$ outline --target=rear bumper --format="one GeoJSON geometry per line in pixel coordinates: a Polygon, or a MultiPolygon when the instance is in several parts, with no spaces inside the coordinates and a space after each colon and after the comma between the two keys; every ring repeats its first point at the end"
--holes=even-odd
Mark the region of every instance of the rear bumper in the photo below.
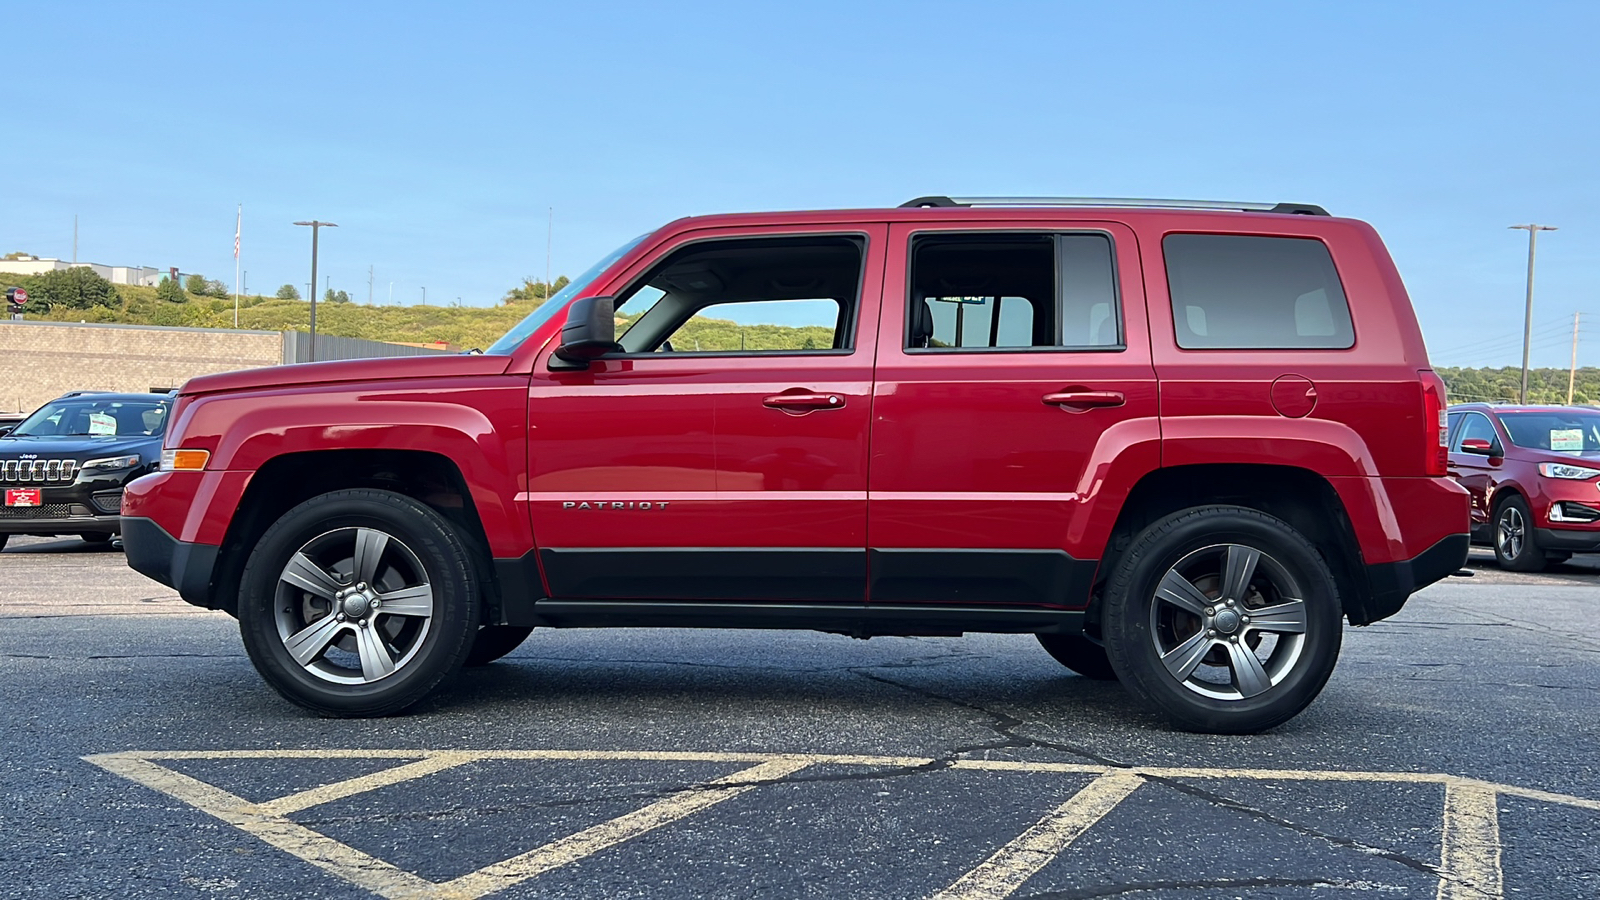
{"type": "Polygon", "coordinates": [[[1366,566],[1370,593],[1364,604],[1346,603],[1346,612],[1353,625],[1365,625],[1389,617],[1399,611],[1411,594],[1461,569],[1466,563],[1470,542],[1467,532],[1445,537],[1414,558],[1396,562],[1374,564],[1366,566]]]}
{"type": "Polygon", "coordinates": [[[211,580],[220,548],[212,545],[186,542],[176,539],[154,520],[141,517],[123,517],[122,522],[122,540],[127,561],[130,567],[149,578],[175,589],[186,602],[205,608],[214,608],[211,599],[211,580]]]}

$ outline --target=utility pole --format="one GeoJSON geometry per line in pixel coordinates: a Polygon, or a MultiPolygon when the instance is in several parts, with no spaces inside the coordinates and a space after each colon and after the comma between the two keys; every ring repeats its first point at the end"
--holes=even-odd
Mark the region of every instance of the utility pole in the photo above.
{"type": "Polygon", "coordinates": [[[73,249],[72,260],[74,267],[77,263],[78,251],[78,217],[75,213],[74,218],[73,249]]]}
{"type": "Polygon", "coordinates": [[[1575,312],[1574,317],[1571,358],[1571,366],[1569,370],[1569,385],[1566,402],[1570,406],[1573,400],[1579,329],[1579,325],[1581,313],[1575,312]]]}
{"type": "Polygon", "coordinates": [[[374,266],[369,263],[369,286],[368,305],[372,305],[372,299],[374,279],[374,266]]]}
{"type": "Polygon", "coordinates": [[[307,288],[310,295],[310,361],[316,361],[316,297],[314,289],[318,263],[318,234],[321,227],[337,227],[336,223],[312,220],[295,222],[296,226],[309,226],[312,230],[311,281],[307,288]]]}
{"type": "Polygon", "coordinates": [[[422,301],[422,305],[425,306],[427,305],[426,298],[426,287],[421,285],[422,301]]]}
{"type": "Polygon", "coordinates": [[[1528,401],[1528,380],[1534,281],[1534,268],[1537,232],[1542,231],[1553,231],[1558,229],[1552,226],[1545,226],[1531,223],[1524,225],[1509,226],[1510,229],[1525,230],[1529,231],[1529,246],[1527,276],[1524,334],[1519,402],[1525,405],[1528,401]]]}

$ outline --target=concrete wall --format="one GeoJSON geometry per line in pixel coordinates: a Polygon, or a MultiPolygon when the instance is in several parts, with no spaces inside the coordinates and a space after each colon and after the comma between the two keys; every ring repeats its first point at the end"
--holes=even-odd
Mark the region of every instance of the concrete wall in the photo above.
{"type": "Polygon", "coordinates": [[[87,389],[133,391],[176,388],[197,375],[280,364],[284,355],[283,333],[275,332],[18,321],[0,321],[0,411],[28,412],[70,390],[87,389]]]}

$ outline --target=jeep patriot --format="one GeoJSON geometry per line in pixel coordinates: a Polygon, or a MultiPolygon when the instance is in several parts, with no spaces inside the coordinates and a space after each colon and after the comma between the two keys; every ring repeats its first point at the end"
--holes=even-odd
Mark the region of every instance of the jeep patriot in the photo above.
{"type": "Polygon", "coordinates": [[[1418,323],[1396,268],[1372,226],[1298,204],[924,197],[896,209],[719,215],[681,219],[625,245],[580,276],[481,354],[313,363],[196,377],[177,394],[158,471],[126,487],[122,523],[128,563],[197,605],[234,614],[253,665],[287,699],[326,716],[385,716],[415,703],[462,666],[485,664],[511,651],[537,626],[800,628],[858,636],[1029,632],[1063,665],[1090,678],[1113,679],[1182,728],[1221,733],[1257,732],[1291,719],[1318,695],[1337,660],[1344,621],[1362,626],[1395,614],[1410,594],[1461,567],[1468,549],[1469,494],[1446,477],[1445,386],[1430,368],[1418,323]]]}

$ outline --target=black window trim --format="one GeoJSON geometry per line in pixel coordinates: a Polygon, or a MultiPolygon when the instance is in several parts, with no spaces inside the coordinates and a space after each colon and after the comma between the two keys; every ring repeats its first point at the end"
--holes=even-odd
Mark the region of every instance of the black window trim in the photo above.
{"type": "Polygon", "coordinates": [[[1267,233],[1238,231],[1200,231],[1176,230],[1163,233],[1158,243],[1161,254],[1161,269],[1172,326],[1173,347],[1180,353],[1275,353],[1294,352],[1347,353],[1355,350],[1361,345],[1353,306],[1332,247],[1320,236],[1304,234],[1267,233]],[[1344,296],[1351,323],[1351,343],[1345,347],[1226,347],[1186,348],[1179,343],[1176,305],[1174,301],[1166,255],[1165,240],[1171,235],[1187,235],[1272,238],[1316,241],[1323,246],[1333,265],[1334,276],[1344,296]]]}
{"type": "MultiPolygon", "coordinates": [[[[864,231],[819,231],[813,232],[718,235],[690,239],[679,244],[655,258],[658,263],[688,247],[703,243],[841,237],[859,240],[861,253],[853,319],[846,322],[846,347],[809,350],[728,351],[676,351],[664,353],[659,350],[633,353],[620,352],[601,355],[597,360],[686,360],[736,358],[821,357],[847,357],[856,354],[871,243],[871,235],[864,231]]],[[[620,298],[634,289],[657,267],[652,263],[612,295],[620,298]]],[[[733,302],[760,302],[756,301],[728,301],[733,302]]]]}
{"type": "Polygon", "coordinates": [[[927,228],[911,231],[906,238],[906,262],[901,349],[903,353],[918,355],[935,354],[1099,353],[1126,352],[1128,348],[1125,330],[1124,301],[1120,277],[1117,237],[1107,228],[992,228],[963,227],[959,228],[927,228]],[[1047,235],[1052,237],[1052,265],[1054,269],[1055,299],[1055,334],[1058,341],[1063,327],[1060,260],[1061,246],[1058,237],[1072,235],[1099,235],[1105,237],[1110,245],[1113,298],[1113,313],[1116,317],[1118,342],[1114,344],[1096,345],[1005,347],[956,347],[942,348],[910,346],[912,321],[914,248],[916,240],[925,236],[969,235],[1002,235],[1006,234],[1047,235]]]}

